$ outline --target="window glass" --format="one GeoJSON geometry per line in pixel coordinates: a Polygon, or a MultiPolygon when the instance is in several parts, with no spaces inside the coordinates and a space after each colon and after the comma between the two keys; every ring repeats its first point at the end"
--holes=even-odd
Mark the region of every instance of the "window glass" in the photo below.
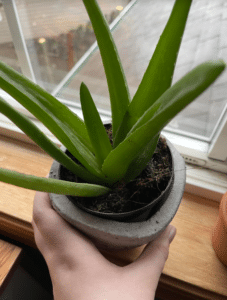
{"type": "MultiPolygon", "coordinates": [[[[90,47],[95,42],[95,37],[87,14],[82,1],[80,0],[16,0],[16,5],[25,39],[32,65],[36,78],[37,83],[44,87],[48,91],[52,92],[56,86],[68,73],[71,69],[90,47]]],[[[123,8],[131,0],[109,0],[111,1],[98,0],[99,3],[109,23],[111,23],[123,8]]]]}
{"type": "MultiPolygon", "coordinates": [[[[172,82],[174,82],[184,75],[183,74],[197,65],[208,60],[222,58],[226,63],[227,61],[227,3],[221,0],[213,1],[198,0],[193,3],[187,26],[178,58],[176,71],[172,82]]],[[[184,133],[199,135],[201,139],[210,139],[215,128],[218,124],[223,111],[226,109],[227,99],[226,95],[227,91],[227,72],[225,71],[211,87],[200,96],[174,119],[169,126],[169,128],[184,131],[184,133]]]]}
{"type": "Polygon", "coordinates": [[[0,38],[0,60],[12,67],[19,72],[21,72],[21,68],[20,68],[18,60],[14,46],[10,32],[7,20],[4,9],[3,5],[0,1],[0,33],[1,31],[0,38]]]}
{"type": "MultiPolygon", "coordinates": [[[[156,0],[151,1],[145,0],[140,0],[133,6],[123,18],[114,32],[114,36],[127,78],[131,94],[133,96],[141,80],[160,36],[169,16],[175,0],[166,0],[162,1],[156,0]]],[[[184,36],[179,54],[173,79],[173,83],[175,82],[200,63],[210,59],[222,58],[227,62],[227,2],[220,0],[213,1],[201,0],[192,1],[192,5],[184,36]]],[[[227,101],[227,72],[225,72],[215,83],[194,102],[178,115],[170,124],[167,128],[169,130],[183,133],[184,135],[195,136],[202,140],[209,140],[215,127],[218,123],[220,116],[225,108],[227,101]]],[[[79,101],[78,92],[81,81],[85,81],[93,95],[98,107],[105,109],[109,109],[108,90],[99,52],[97,49],[86,61],[69,79],[64,85],[58,94],[62,98],[79,101]]]]}

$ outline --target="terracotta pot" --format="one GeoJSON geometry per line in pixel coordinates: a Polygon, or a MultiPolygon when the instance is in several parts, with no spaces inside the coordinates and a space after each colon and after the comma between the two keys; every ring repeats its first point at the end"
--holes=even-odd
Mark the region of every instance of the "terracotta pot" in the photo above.
{"type": "Polygon", "coordinates": [[[221,262],[227,266],[227,192],[223,195],[219,208],[219,215],[215,226],[212,233],[212,245],[215,251],[217,256],[221,262]]]}
{"type": "MultiPolygon", "coordinates": [[[[68,197],[64,195],[50,194],[50,199],[55,210],[66,220],[90,238],[96,245],[99,249],[127,249],[137,247],[146,244],[159,236],[165,229],[172,220],[176,213],[180,204],[184,190],[186,174],[184,160],[173,146],[172,144],[167,141],[172,157],[174,177],[173,183],[168,196],[160,207],[145,221],[133,222],[122,222],[105,219],[92,215],[76,206],[68,197]]],[[[60,179],[60,170],[61,166],[58,162],[54,161],[49,174],[50,178],[56,178],[60,179]]]]}

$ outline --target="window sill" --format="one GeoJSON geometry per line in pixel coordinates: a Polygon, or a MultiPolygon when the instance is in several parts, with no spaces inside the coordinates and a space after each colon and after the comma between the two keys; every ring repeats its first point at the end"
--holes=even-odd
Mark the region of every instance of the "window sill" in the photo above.
{"type": "Polygon", "coordinates": [[[220,202],[221,198],[223,195],[227,190],[227,176],[226,174],[215,171],[209,170],[210,169],[205,169],[187,164],[185,193],[186,192],[209,199],[220,202]]]}
{"type": "MultiPolygon", "coordinates": [[[[202,161],[201,166],[197,166],[195,165],[186,163],[186,184],[185,191],[195,195],[201,196],[213,200],[220,202],[221,197],[227,190],[227,174],[220,172],[211,170],[203,167],[203,160],[196,159],[202,161]]],[[[10,121],[6,117],[2,116],[0,118],[0,135],[4,136],[20,141],[35,145],[35,143],[10,121]]],[[[58,145],[61,145],[57,138],[52,135],[50,131],[37,120],[33,120],[34,123],[54,142],[58,145]]],[[[185,149],[182,149],[182,147],[174,144],[174,140],[171,140],[179,152],[181,153],[181,151],[185,153],[185,149]]],[[[108,115],[104,115],[103,120],[105,122],[109,121],[108,115]]],[[[187,161],[189,156],[188,153],[185,156],[187,161]]],[[[165,133],[163,135],[170,139],[168,135],[165,133]]],[[[190,149],[186,152],[190,153],[190,149]]],[[[81,113],[79,109],[77,110],[81,113]]]]}
{"type": "MultiPolygon", "coordinates": [[[[218,203],[205,198],[185,193],[178,211],[172,223],[177,229],[177,235],[171,245],[169,257],[162,275],[160,279],[159,287],[157,291],[157,297],[162,298],[175,299],[222,299],[227,296],[227,274],[225,269],[216,257],[211,244],[210,235],[218,214],[218,203]]],[[[0,208],[0,233],[22,243],[35,247],[34,237],[31,223],[32,219],[33,201],[35,192],[0,182],[1,195],[0,208]]],[[[0,137],[0,155],[1,167],[12,169],[22,173],[31,174],[44,177],[48,172],[53,160],[36,146],[9,138],[5,137],[0,137]]],[[[140,255],[144,248],[144,246],[135,249],[103,254],[112,262],[119,265],[126,265],[134,261],[140,255]]]]}
{"type": "Polygon", "coordinates": [[[201,141],[200,142],[186,137],[178,136],[174,134],[164,131],[163,135],[172,142],[181,155],[184,157],[186,164],[186,184],[185,191],[198,196],[206,197],[206,198],[220,202],[222,196],[227,190],[227,166],[226,162],[222,162],[220,161],[207,158],[206,152],[208,152],[208,146],[207,142],[201,141]]]}
{"type": "Polygon", "coordinates": [[[0,268],[0,294],[1,296],[3,292],[11,278],[12,277],[15,270],[19,263],[20,258],[22,253],[22,248],[0,239],[0,250],[1,248],[0,255],[0,259],[1,263],[0,268]]]}

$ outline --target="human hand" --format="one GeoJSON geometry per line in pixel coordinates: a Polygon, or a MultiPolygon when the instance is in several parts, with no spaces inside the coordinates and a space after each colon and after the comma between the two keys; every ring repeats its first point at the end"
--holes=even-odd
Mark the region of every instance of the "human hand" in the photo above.
{"type": "Polygon", "coordinates": [[[168,257],[169,247],[176,233],[175,227],[169,225],[162,235],[152,242],[147,245],[138,259],[132,263],[124,267],[117,266],[108,261],[97,249],[92,242],[81,233],[69,224],[52,208],[48,194],[37,191],[34,200],[33,220],[32,222],[36,244],[46,261],[50,274],[53,286],[54,299],[57,300],[81,299],[86,300],[106,299],[110,300],[123,299],[138,300],[154,299],[158,282],[166,261],[168,257]]]}

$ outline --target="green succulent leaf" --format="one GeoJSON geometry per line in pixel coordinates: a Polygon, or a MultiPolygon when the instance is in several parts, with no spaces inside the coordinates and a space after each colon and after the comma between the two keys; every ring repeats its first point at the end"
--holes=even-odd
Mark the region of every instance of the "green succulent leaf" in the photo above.
{"type": "Polygon", "coordinates": [[[83,114],[86,127],[93,147],[95,155],[97,159],[100,166],[101,167],[103,163],[104,159],[105,159],[112,149],[109,138],[106,131],[101,119],[94,102],[90,93],[87,87],[84,83],[82,83],[80,89],[80,97],[83,114]]]}
{"type": "MultiPolygon", "coordinates": [[[[199,65],[189,72],[164,93],[144,114],[137,122],[130,131],[128,135],[129,135],[135,131],[143,125],[162,114],[166,123],[161,129],[179,112],[209,87],[225,69],[226,65],[221,59],[216,61],[208,61],[199,65]],[[175,111],[175,115],[173,114],[175,111]]],[[[158,126],[158,124],[154,126],[158,126]]]]}
{"type": "Polygon", "coordinates": [[[153,105],[137,122],[128,134],[125,140],[116,147],[108,156],[104,162],[103,167],[103,172],[114,181],[120,181],[125,175],[129,166],[135,158],[142,154],[148,142],[164,128],[172,118],[203,92],[206,88],[210,86],[214,81],[222,72],[225,68],[225,63],[221,60],[217,61],[211,61],[201,64],[186,75],[163,94],[153,105]]]}
{"type": "Polygon", "coordinates": [[[130,101],[130,98],[127,83],[117,50],[108,25],[105,18],[102,13],[98,5],[96,0],[91,1],[89,0],[83,0],[85,6],[92,24],[97,40],[101,55],[106,75],[109,90],[111,105],[112,115],[113,137],[122,121],[122,120],[130,101]]]}
{"type": "Polygon", "coordinates": [[[129,166],[126,173],[124,177],[124,182],[126,182],[126,183],[134,179],[135,178],[144,170],[148,163],[151,159],[155,151],[159,138],[159,134],[158,134],[153,138],[151,140],[146,146],[141,154],[135,159],[132,162],[129,166]]]}
{"type": "Polygon", "coordinates": [[[137,91],[132,100],[119,128],[114,141],[114,147],[116,147],[125,137],[131,128],[149,107],[171,86],[175,66],[182,38],[186,24],[192,0],[177,0],[174,6],[170,17],[157,45],[154,53],[137,91]]]}
{"type": "Polygon", "coordinates": [[[86,169],[81,166],[77,164],[72,160],[49,139],[30,119],[15,109],[2,98],[0,96],[0,112],[10,119],[15,125],[19,128],[38,145],[47,153],[53,158],[70,170],[75,174],[83,179],[88,182],[98,182],[98,178],[97,178],[86,170],[86,169]]]}
{"type": "Polygon", "coordinates": [[[9,94],[29,111],[47,127],[59,140],[82,164],[90,172],[94,175],[101,178],[104,177],[99,167],[96,159],[91,150],[92,149],[85,125],[81,119],[72,112],[64,105],[59,101],[40,87],[29,80],[11,68],[0,62],[0,87],[9,94]]]}
{"type": "Polygon", "coordinates": [[[32,175],[28,175],[24,174],[14,171],[0,168],[0,181],[18,186],[24,188],[44,192],[51,193],[68,195],[82,197],[94,197],[106,194],[111,190],[106,187],[98,185],[78,183],[49,178],[45,178],[39,177],[32,175]]]}

